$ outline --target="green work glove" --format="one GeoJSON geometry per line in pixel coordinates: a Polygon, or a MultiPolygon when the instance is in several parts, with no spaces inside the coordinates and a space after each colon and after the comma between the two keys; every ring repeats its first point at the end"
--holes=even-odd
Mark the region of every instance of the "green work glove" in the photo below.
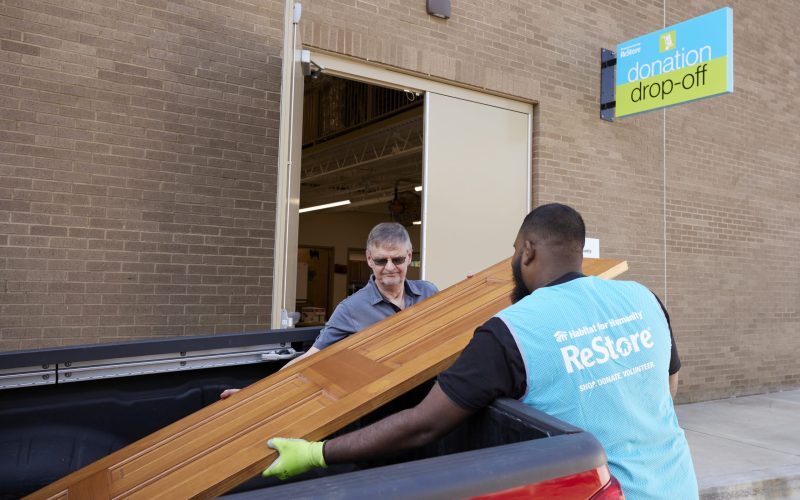
{"type": "Polygon", "coordinates": [[[323,454],[323,448],[324,442],[311,442],[301,439],[289,439],[276,437],[266,442],[269,447],[278,451],[279,457],[262,473],[262,477],[270,477],[274,476],[284,480],[317,467],[327,467],[323,454]]]}

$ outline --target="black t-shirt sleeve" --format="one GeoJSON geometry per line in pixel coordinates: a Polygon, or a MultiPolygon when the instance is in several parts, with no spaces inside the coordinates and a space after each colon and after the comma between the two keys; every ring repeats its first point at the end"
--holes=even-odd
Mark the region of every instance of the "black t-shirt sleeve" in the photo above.
{"type": "Polygon", "coordinates": [[[664,314],[669,327],[671,342],[671,354],[669,368],[669,375],[673,375],[679,371],[682,366],[674,337],[668,312],[658,296],[654,292],[653,294],[658,302],[664,314]]]}
{"type": "Polygon", "coordinates": [[[441,388],[452,401],[466,410],[477,410],[486,406],[498,397],[510,397],[518,399],[525,394],[527,383],[524,363],[515,341],[503,321],[494,317],[477,329],[468,345],[450,368],[438,376],[438,382],[441,388]]]}

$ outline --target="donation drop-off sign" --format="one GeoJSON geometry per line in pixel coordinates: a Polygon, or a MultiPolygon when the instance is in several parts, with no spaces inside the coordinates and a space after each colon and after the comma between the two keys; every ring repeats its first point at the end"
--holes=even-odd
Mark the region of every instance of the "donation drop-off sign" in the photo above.
{"type": "Polygon", "coordinates": [[[726,7],[622,43],[617,45],[616,84],[616,118],[726,93],[733,92],[733,11],[726,7]]]}

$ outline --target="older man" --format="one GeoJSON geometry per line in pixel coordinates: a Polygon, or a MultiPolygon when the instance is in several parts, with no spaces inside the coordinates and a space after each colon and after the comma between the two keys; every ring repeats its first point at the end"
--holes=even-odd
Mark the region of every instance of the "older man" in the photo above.
{"type": "Polygon", "coordinates": [[[313,346],[303,357],[308,356],[338,341],[418,302],[434,294],[438,291],[435,285],[427,281],[406,279],[407,271],[412,259],[412,245],[406,229],[398,223],[380,223],[371,230],[367,239],[366,250],[367,262],[373,273],[368,282],[363,288],[341,302],[336,308],[330,319],[320,333],[313,346]]]}
{"type": "Polygon", "coordinates": [[[512,268],[515,285],[513,304],[483,324],[453,366],[441,374],[426,398],[417,407],[394,414],[369,427],[323,442],[274,438],[268,443],[281,454],[263,475],[285,478],[315,467],[361,460],[419,446],[442,436],[473,413],[501,396],[510,396],[593,433],[606,449],[610,469],[620,483],[627,498],[697,499],[698,489],[688,445],[673,408],[671,389],[676,386],[680,363],[666,312],[655,294],[636,282],[606,280],[581,275],[585,228],[581,216],[572,208],[558,204],[540,206],[526,217],[514,243],[512,268]]]}
{"type": "MultiPolygon", "coordinates": [[[[406,280],[406,274],[412,259],[412,245],[406,229],[399,223],[380,223],[371,230],[367,238],[366,249],[367,262],[373,273],[368,282],[363,288],[340,302],[312,346],[306,353],[292,360],[284,368],[307,357],[336,342],[429,297],[439,291],[433,283],[422,280],[406,280]]],[[[225,399],[239,389],[228,389],[220,395],[225,399]]]]}
{"type": "Polygon", "coordinates": [[[438,292],[437,287],[426,280],[406,280],[407,271],[412,259],[412,245],[406,229],[399,223],[380,223],[373,228],[368,236],[366,247],[367,262],[373,273],[366,285],[358,291],[340,302],[310,349],[300,357],[294,359],[290,364],[312,355],[322,349],[357,332],[438,292]]]}

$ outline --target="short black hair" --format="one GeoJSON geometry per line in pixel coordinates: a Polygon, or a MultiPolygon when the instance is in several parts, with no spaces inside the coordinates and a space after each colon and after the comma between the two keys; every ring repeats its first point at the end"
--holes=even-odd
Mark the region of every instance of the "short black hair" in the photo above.
{"type": "Polygon", "coordinates": [[[585,225],[582,217],[574,208],[558,203],[551,203],[537,207],[526,216],[519,232],[525,236],[534,235],[549,245],[562,246],[565,254],[577,252],[582,255],[585,242],[585,225]]]}

